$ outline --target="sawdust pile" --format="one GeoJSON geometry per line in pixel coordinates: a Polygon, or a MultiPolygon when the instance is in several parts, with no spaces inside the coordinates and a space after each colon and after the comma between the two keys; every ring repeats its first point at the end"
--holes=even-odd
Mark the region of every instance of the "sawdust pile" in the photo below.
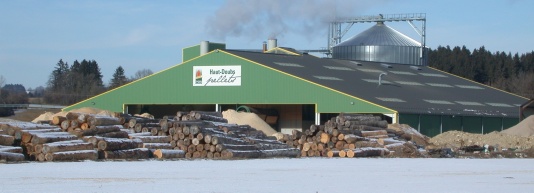
{"type": "Polygon", "coordinates": [[[233,124],[244,125],[248,125],[254,128],[263,132],[268,136],[271,136],[276,133],[276,130],[275,130],[257,115],[254,113],[242,112],[238,112],[232,109],[228,109],[230,110],[224,111],[222,113],[224,118],[228,120],[228,123],[233,124]]]}
{"type": "Polygon", "coordinates": [[[42,114],[34,119],[32,122],[36,123],[42,121],[50,121],[52,120],[54,116],[66,116],[67,113],[70,112],[86,114],[92,114],[108,116],[114,117],[117,114],[111,111],[105,110],[89,107],[82,107],[84,108],[74,109],[70,111],[65,111],[59,112],[55,114],[48,112],[42,114]]]}
{"type": "Polygon", "coordinates": [[[50,112],[46,112],[42,114],[37,117],[33,120],[30,122],[37,123],[41,121],[48,121],[52,120],[53,116],[54,118],[54,113],[50,112]]]}
{"type": "Polygon", "coordinates": [[[502,131],[502,133],[508,134],[511,135],[526,137],[533,136],[534,134],[534,115],[531,115],[516,125],[512,127],[502,131]]]}
{"type": "Polygon", "coordinates": [[[493,132],[486,134],[478,134],[468,133],[460,131],[448,131],[434,137],[430,139],[430,143],[440,148],[459,148],[465,146],[469,146],[476,145],[480,146],[489,145],[496,147],[505,149],[509,148],[513,148],[528,149],[534,146],[534,136],[526,137],[511,135],[505,133],[499,132],[493,132]]]}

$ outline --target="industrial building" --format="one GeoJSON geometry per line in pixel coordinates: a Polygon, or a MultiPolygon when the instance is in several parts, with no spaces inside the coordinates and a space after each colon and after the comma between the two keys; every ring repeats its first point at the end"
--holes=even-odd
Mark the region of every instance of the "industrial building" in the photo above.
{"type": "MultiPolygon", "coordinates": [[[[183,62],[167,69],[65,108],[67,110],[85,107],[91,107],[132,114],[148,112],[157,117],[174,114],[178,111],[200,110],[205,111],[221,111],[232,109],[256,112],[277,130],[283,132],[289,132],[293,129],[307,129],[313,124],[322,124],[340,113],[354,113],[379,115],[392,123],[408,124],[429,137],[451,130],[458,130],[475,133],[486,133],[503,130],[518,123],[520,114],[519,109],[528,99],[434,69],[418,63],[420,57],[407,61],[405,57],[388,56],[387,52],[376,52],[376,57],[370,60],[351,56],[345,50],[353,50],[355,40],[361,41],[365,40],[365,35],[392,34],[399,44],[391,45],[377,44],[372,46],[375,51],[384,48],[399,54],[419,54],[423,52],[417,44],[379,22],[378,24],[370,29],[373,33],[365,32],[333,47],[333,58],[321,58],[289,48],[276,47],[276,40],[270,40],[260,51],[227,50],[225,44],[204,41],[197,45],[183,49],[183,62]],[[387,58],[386,62],[379,58],[387,58]]],[[[384,37],[385,42],[393,39],[384,37]]]]}

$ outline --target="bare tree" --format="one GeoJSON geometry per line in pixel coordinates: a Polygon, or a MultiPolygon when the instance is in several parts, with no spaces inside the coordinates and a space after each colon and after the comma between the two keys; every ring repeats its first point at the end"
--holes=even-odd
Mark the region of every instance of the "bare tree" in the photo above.
{"type": "Polygon", "coordinates": [[[132,81],[143,78],[144,77],[154,74],[153,73],[150,69],[141,69],[143,70],[138,70],[132,78],[131,76],[132,81]]]}
{"type": "Polygon", "coordinates": [[[5,79],[3,76],[4,75],[0,75],[0,102],[3,102],[2,95],[2,89],[4,85],[6,80],[5,79]]]}

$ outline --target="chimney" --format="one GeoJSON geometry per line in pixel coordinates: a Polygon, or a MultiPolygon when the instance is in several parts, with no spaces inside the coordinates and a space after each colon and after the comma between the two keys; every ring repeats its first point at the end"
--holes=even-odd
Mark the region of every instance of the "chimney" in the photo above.
{"type": "Polygon", "coordinates": [[[201,41],[200,46],[200,55],[203,55],[209,52],[209,41],[201,41]]]}
{"type": "Polygon", "coordinates": [[[262,47],[263,52],[266,52],[267,50],[267,43],[268,42],[264,41],[262,47]]]}
{"type": "Polygon", "coordinates": [[[267,50],[269,50],[277,47],[277,39],[271,38],[269,40],[268,38],[267,50]]]}

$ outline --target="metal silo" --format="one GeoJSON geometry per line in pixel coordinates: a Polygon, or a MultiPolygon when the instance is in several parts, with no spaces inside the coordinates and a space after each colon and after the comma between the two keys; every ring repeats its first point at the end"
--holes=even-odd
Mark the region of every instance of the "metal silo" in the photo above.
{"type": "Polygon", "coordinates": [[[368,61],[414,65],[423,65],[421,59],[421,43],[399,32],[392,28],[385,25],[384,22],[377,22],[377,24],[355,36],[334,46],[332,56],[333,58],[355,60],[368,61]]]}

